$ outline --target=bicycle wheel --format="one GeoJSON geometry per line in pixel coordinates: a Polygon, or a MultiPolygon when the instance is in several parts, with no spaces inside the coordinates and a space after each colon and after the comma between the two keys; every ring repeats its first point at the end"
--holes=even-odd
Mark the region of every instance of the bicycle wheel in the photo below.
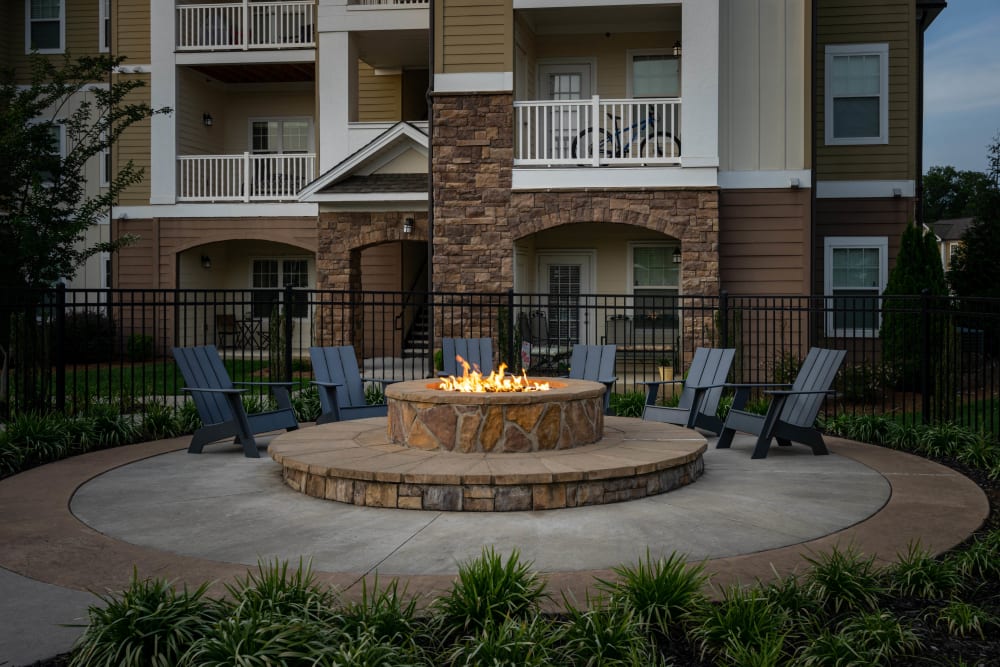
{"type": "MultiPolygon", "coordinates": [[[[573,141],[571,149],[571,154],[573,158],[588,157],[592,157],[592,133],[595,132],[594,128],[589,128],[582,131],[573,141]]],[[[610,132],[605,132],[603,136],[598,139],[598,145],[597,149],[599,158],[604,158],[613,157],[615,153],[614,138],[610,132]]]]}
{"type": "Polygon", "coordinates": [[[668,133],[662,132],[657,132],[652,138],[644,139],[640,146],[640,155],[643,157],[664,157],[679,158],[681,154],[681,148],[680,141],[668,133]],[[647,153],[647,145],[651,143],[650,145],[647,153]]]}

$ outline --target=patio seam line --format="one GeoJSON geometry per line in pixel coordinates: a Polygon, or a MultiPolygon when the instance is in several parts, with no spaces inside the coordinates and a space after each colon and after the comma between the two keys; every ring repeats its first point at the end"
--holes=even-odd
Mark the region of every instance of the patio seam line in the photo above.
{"type": "Polygon", "coordinates": [[[359,575],[357,579],[344,589],[348,591],[374,572],[377,575],[377,568],[395,554],[403,547],[438,520],[443,512],[438,511],[432,519],[426,523],[418,530],[410,534],[410,536],[394,548],[384,557],[366,571],[359,575]]]}

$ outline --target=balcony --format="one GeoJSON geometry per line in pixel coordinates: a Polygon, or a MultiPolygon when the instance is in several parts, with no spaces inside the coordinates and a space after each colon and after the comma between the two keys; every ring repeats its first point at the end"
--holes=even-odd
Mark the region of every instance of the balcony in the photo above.
{"type": "Polygon", "coordinates": [[[177,28],[177,51],[254,50],[293,48],[310,48],[315,46],[314,30],[316,6],[315,2],[253,2],[243,0],[239,2],[204,4],[185,4],[176,6],[177,28]]]}
{"type": "Polygon", "coordinates": [[[429,7],[429,0],[349,0],[348,6],[355,7],[367,7],[383,9],[390,8],[398,8],[429,7]]]}
{"type": "Polygon", "coordinates": [[[178,157],[178,202],[234,202],[289,201],[295,200],[299,191],[315,178],[316,154],[260,154],[244,153],[233,155],[190,155],[178,157]]]}
{"type": "Polygon", "coordinates": [[[534,101],[519,101],[514,103],[516,133],[514,167],[547,166],[668,166],[681,164],[680,124],[681,98],[603,99],[594,95],[590,100],[534,101]]]}

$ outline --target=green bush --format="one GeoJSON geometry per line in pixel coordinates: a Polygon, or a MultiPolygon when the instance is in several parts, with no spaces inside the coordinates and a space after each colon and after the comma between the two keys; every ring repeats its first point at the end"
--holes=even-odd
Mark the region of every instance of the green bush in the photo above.
{"type": "Polygon", "coordinates": [[[112,361],[116,349],[120,349],[116,343],[116,328],[113,319],[105,313],[92,311],[74,311],[66,314],[61,344],[64,358],[67,363],[92,363],[112,361]]]}
{"type": "Polygon", "coordinates": [[[773,664],[782,655],[785,635],[790,624],[790,617],[787,611],[781,607],[761,589],[756,587],[751,588],[735,585],[723,590],[723,599],[718,604],[706,605],[699,614],[691,634],[699,645],[703,657],[707,655],[712,656],[719,662],[729,664],[743,664],[754,654],[758,655],[757,665],[762,660],[767,664],[773,664]]]}
{"type": "Polygon", "coordinates": [[[612,411],[616,416],[638,418],[642,417],[645,405],[646,395],[642,392],[634,391],[621,394],[615,392],[611,395],[609,404],[612,411]]]}
{"type": "Polygon", "coordinates": [[[805,582],[811,594],[826,611],[835,616],[843,612],[865,612],[875,610],[884,591],[879,572],[875,566],[873,557],[863,557],[853,546],[843,550],[835,547],[830,553],[822,553],[814,557],[808,556],[804,557],[812,566],[805,576],[805,582]]]}
{"type": "Polygon", "coordinates": [[[952,561],[935,559],[929,552],[921,548],[916,544],[909,544],[906,553],[897,554],[897,562],[887,570],[890,590],[903,596],[915,597],[923,599],[940,599],[948,595],[961,585],[961,576],[952,561]]]}
{"type": "Polygon", "coordinates": [[[656,647],[651,641],[645,625],[635,611],[627,602],[610,604],[592,603],[588,600],[588,609],[579,610],[568,604],[567,617],[561,632],[562,648],[560,652],[563,665],[598,665],[615,666],[648,665],[654,663],[657,655],[656,647]]]}
{"type": "Polygon", "coordinates": [[[146,361],[153,358],[153,337],[149,335],[137,333],[133,333],[127,340],[126,345],[126,355],[129,360],[134,362],[141,361],[146,361]]]}

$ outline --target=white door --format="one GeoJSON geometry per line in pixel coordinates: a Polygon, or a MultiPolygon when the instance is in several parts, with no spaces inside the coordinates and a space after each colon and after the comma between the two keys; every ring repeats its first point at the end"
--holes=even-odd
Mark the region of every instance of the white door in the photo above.
{"type": "MultiPolygon", "coordinates": [[[[549,126],[539,129],[542,133],[539,143],[544,146],[542,156],[555,160],[573,160],[572,149],[573,141],[586,129],[590,126],[589,115],[589,106],[576,104],[554,105],[544,122],[549,126]]],[[[591,96],[591,65],[587,63],[544,64],[538,67],[539,89],[544,100],[573,102],[571,101],[589,100],[591,96]]]]}
{"type": "Polygon", "coordinates": [[[560,345],[570,345],[576,343],[594,343],[594,317],[586,296],[593,294],[593,256],[589,254],[543,254],[539,253],[538,291],[545,296],[549,335],[549,340],[560,345]]]}

